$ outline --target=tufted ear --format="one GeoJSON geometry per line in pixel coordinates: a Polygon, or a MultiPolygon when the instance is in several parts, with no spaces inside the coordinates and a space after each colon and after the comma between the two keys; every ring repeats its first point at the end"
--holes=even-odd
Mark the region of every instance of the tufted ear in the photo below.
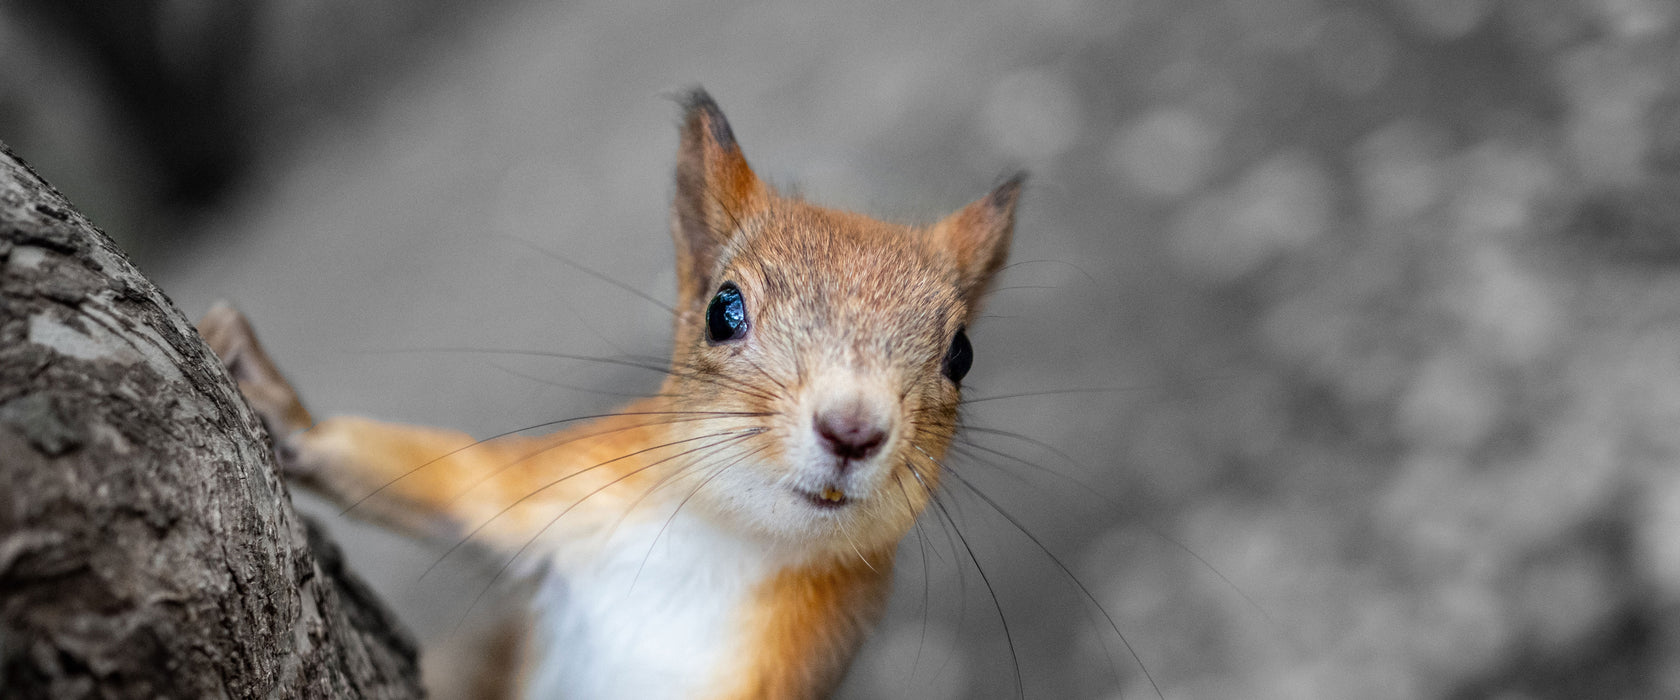
{"type": "Polygon", "coordinates": [[[690,308],[700,299],[707,298],[715,281],[711,280],[720,252],[733,236],[738,235],[740,223],[769,205],[774,193],[751,170],[723,113],[704,89],[696,88],[682,98],[684,113],[676,171],[676,191],[672,212],[672,232],[676,247],[679,308],[690,308]]]}
{"type": "Polygon", "coordinates": [[[929,232],[934,241],[951,255],[957,264],[960,288],[972,311],[983,296],[994,275],[1006,262],[1012,236],[1015,209],[1025,177],[1025,172],[1014,175],[986,196],[966,206],[932,226],[929,232]]]}

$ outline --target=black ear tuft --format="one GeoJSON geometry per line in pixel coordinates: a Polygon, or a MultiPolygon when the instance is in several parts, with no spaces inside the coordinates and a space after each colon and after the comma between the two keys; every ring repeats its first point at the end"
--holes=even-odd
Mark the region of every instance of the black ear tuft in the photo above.
{"type": "Polygon", "coordinates": [[[988,201],[993,208],[998,211],[1013,211],[1028,175],[1026,171],[1022,170],[1014,173],[992,191],[988,196],[988,201]]]}
{"type": "Polygon", "coordinates": [[[706,125],[710,130],[712,140],[724,151],[737,146],[732,130],[724,114],[710,95],[702,87],[696,86],[682,95],[678,100],[683,105],[685,126],[697,121],[706,125]]]}
{"type": "Polygon", "coordinates": [[[970,315],[974,314],[993,277],[1006,261],[1012,237],[1016,210],[1026,176],[1025,172],[1016,172],[985,196],[971,203],[933,226],[929,232],[957,264],[959,287],[969,303],[970,315]]]}
{"type": "Polygon", "coordinates": [[[758,179],[749,166],[722,111],[704,89],[695,88],[678,98],[684,109],[676,167],[676,189],[672,211],[672,232],[676,247],[680,307],[699,309],[709,297],[721,250],[751,216],[769,206],[775,193],[758,179]]]}

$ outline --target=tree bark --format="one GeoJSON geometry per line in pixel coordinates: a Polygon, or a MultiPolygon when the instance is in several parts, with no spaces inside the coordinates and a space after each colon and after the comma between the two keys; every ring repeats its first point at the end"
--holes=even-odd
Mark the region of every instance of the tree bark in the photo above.
{"type": "Polygon", "coordinates": [[[105,236],[0,143],[0,694],[9,697],[415,697],[421,695],[415,643],[370,592],[342,567],[338,551],[294,511],[260,423],[186,317],[105,236]]]}

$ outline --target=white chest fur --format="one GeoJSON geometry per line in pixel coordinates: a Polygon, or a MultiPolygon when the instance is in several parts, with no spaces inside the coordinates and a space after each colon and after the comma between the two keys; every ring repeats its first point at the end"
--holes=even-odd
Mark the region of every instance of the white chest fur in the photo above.
{"type": "Polygon", "coordinates": [[[648,699],[701,697],[719,681],[719,671],[745,653],[737,636],[742,610],[757,585],[773,571],[765,552],[698,519],[681,514],[669,523],[662,517],[623,521],[610,536],[587,544],[573,543],[554,553],[552,565],[535,594],[534,657],[526,689],[526,698],[648,699]]]}

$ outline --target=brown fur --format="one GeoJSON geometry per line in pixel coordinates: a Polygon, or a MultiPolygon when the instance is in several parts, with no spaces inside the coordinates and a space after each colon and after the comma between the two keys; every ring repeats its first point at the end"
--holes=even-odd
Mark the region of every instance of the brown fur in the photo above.
{"type": "Polygon", "coordinates": [[[860,556],[826,566],[786,571],[760,587],[755,605],[741,623],[747,647],[756,651],[736,669],[725,669],[719,678],[717,700],[754,698],[795,700],[824,698],[837,686],[863,639],[884,611],[891,585],[892,550],[884,550],[864,559],[860,556]]]}
{"type": "Polygon", "coordinates": [[[660,396],[635,402],[622,414],[542,437],[511,437],[478,444],[463,433],[340,417],[308,429],[310,417],[235,311],[215,309],[200,325],[277,437],[283,465],[292,476],[365,514],[411,532],[475,539],[500,549],[515,550],[540,533],[553,538],[583,537],[609,526],[652,499],[671,498],[738,536],[806,555],[759,586],[733,634],[743,650],[737,667],[718,669],[718,698],[816,698],[830,692],[886,603],[894,550],[930,499],[956,422],[960,388],[941,374],[941,364],[956,332],[972,323],[991,279],[1006,259],[1021,182],[1019,176],[931,227],[902,226],[781,196],[754,175],[722,112],[698,89],[686,99],[672,216],[679,288],[671,371],[660,396]],[[810,433],[810,416],[835,401],[864,402],[877,409],[888,431],[880,469],[856,470],[842,483],[853,503],[819,519],[782,484],[840,476],[809,476],[795,453],[810,433]],[[725,280],[739,286],[751,329],[739,342],[709,343],[704,330],[707,304],[725,280]]]}

